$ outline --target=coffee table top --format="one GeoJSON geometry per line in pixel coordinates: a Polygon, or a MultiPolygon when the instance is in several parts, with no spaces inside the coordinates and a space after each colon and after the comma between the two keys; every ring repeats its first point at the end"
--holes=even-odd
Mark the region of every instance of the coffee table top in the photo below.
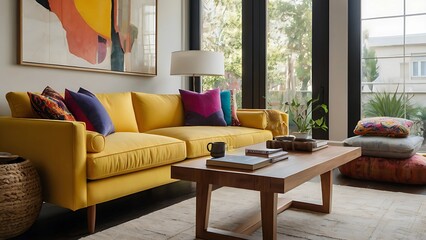
{"type": "MultiPolygon", "coordinates": [[[[311,179],[316,176],[320,175],[353,160],[361,155],[361,149],[357,147],[327,146],[327,148],[314,152],[303,152],[295,151],[289,152],[289,159],[278,162],[254,171],[248,171],[228,168],[216,167],[206,167],[206,160],[211,156],[206,156],[188,160],[172,165],[171,172],[172,178],[197,182],[202,180],[220,186],[227,186],[262,191],[269,191],[279,193],[284,193],[311,179]]],[[[226,152],[227,154],[244,155],[246,146],[226,152]]],[[[265,143],[252,145],[246,147],[265,147],[265,143]]]]}

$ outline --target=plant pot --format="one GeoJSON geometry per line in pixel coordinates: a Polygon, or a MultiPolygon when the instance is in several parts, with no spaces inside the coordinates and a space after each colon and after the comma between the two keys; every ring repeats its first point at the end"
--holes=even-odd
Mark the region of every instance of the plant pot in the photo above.
{"type": "Polygon", "coordinates": [[[292,132],[292,136],[293,134],[296,138],[303,139],[307,139],[309,135],[309,133],[307,132],[292,132]]]}

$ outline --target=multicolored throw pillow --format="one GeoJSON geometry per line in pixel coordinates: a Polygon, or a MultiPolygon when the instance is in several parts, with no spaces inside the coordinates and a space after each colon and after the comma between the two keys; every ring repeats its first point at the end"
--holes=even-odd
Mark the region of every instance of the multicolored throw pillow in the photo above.
{"type": "Polygon", "coordinates": [[[34,111],[42,118],[47,119],[62,120],[75,121],[75,119],[71,112],[69,111],[64,102],[64,98],[58,93],[48,86],[43,90],[42,94],[38,94],[27,92],[28,96],[29,96],[31,105],[34,111]]]}
{"type": "Polygon", "coordinates": [[[370,118],[366,118],[359,121],[353,132],[357,135],[373,136],[396,137],[407,137],[410,133],[410,129],[413,124],[413,121],[401,118],[387,117],[374,117],[370,118]]]}
{"type": "Polygon", "coordinates": [[[51,87],[48,86],[43,90],[42,94],[43,96],[47,96],[55,99],[64,103],[65,101],[64,97],[53,89],[51,87]]]}
{"type": "Polygon", "coordinates": [[[110,134],[115,131],[112,121],[109,115],[103,106],[93,93],[81,88],[77,91],[79,92],[75,92],[65,89],[65,102],[70,111],[72,112],[76,120],[86,122],[86,129],[91,131],[95,131],[105,136],[110,134]]]}
{"type": "Polygon", "coordinates": [[[217,89],[209,90],[203,93],[198,93],[190,91],[179,89],[179,90],[184,108],[184,113],[185,125],[192,126],[227,126],[221,106],[220,91],[221,90],[217,89]]]}

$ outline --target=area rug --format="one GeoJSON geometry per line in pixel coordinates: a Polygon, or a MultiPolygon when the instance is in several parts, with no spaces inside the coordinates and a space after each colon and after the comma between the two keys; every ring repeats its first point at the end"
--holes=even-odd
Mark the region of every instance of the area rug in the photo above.
{"type": "MultiPolygon", "coordinates": [[[[318,213],[302,210],[290,209],[278,215],[277,225],[278,239],[355,239],[359,240],[366,239],[426,239],[426,196],[353,187],[334,185],[333,192],[332,212],[328,214],[318,213]]],[[[159,240],[163,239],[184,240],[195,240],[195,197],[136,219],[83,238],[87,240],[94,239],[128,239],[159,240]]],[[[210,218],[210,226],[221,229],[228,230],[234,229],[247,218],[259,210],[259,193],[253,191],[223,187],[212,192],[212,198],[210,218]]],[[[299,200],[314,202],[320,202],[320,184],[315,182],[308,182],[281,196],[299,200]]],[[[250,236],[256,239],[262,239],[261,227],[250,236]]]]}

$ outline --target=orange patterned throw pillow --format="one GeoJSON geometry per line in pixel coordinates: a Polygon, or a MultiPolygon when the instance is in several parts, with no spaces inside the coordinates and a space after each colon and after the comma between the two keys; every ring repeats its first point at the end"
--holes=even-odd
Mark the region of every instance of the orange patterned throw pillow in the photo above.
{"type": "Polygon", "coordinates": [[[42,118],[47,119],[62,120],[75,121],[75,119],[64,103],[64,98],[58,93],[48,86],[47,86],[41,94],[37,94],[29,92],[27,92],[30,99],[31,105],[34,111],[42,118]]]}
{"type": "Polygon", "coordinates": [[[365,118],[359,121],[356,126],[354,130],[354,134],[358,135],[369,136],[374,136],[395,137],[407,137],[410,133],[410,129],[413,124],[413,121],[401,118],[387,117],[373,117],[371,118],[365,118]]]}

